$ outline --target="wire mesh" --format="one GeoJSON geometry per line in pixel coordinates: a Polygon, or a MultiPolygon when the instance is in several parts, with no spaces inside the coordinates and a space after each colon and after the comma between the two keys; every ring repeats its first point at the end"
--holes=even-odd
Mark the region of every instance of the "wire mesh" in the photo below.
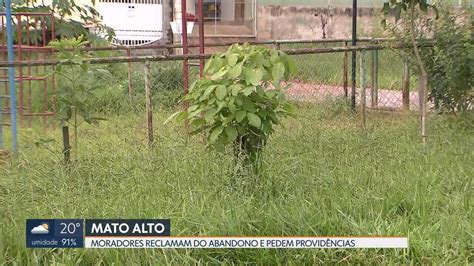
{"type": "MultiPolygon", "coordinates": [[[[288,93],[290,99],[300,101],[313,102],[332,101],[336,99],[347,99],[351,97],[351,52],[334,52],[332,53],[317,53],[297,55],[291,55],[297,67],[297,71],[288,82],[290,86],[288,93]]],[[[394,109],[402,109],[404,101],[402,91],[403,79],[403,61],[401,56],[395,51],[388,49],[373,51],[368,51],[366,63],[367,87],[366,102],[369,108],[394,109]]],[[[169,61],[152,62],[152,92],[157,105],[164,107],[171,107],[176,105],[183,94],[183,63],[181,60],[169,61]]],[[[338,47],[344,45],[343,41],[333,43],[299,43],[267,45],[284,50],[307,48],[338,47]]],[[[412,71],[409,80],[409,108],[416,111],[418,104],[418,98],[416,90],[416,77],[412,71]]],[[[189,60],[189,85],[199,78],[199,60],[189,60]]],[[[143,83],[140,68],[134,67],[132,83],[135,93],[140,93],[143,83]]],[[[356,103],[360,104],[360,84],[359,59],[360,52],[356,52],[356,103]]]]}
{"type": "MultiPolygon", "coordinates": [[[[297,67],[297,72],[291,76],[288,82],[290,87],[287,92],[290,99],[298,101],[311,102],[326,102],[331,103],[335,100],[349,100],[351,96],[351,51],[328,51],[327,49],[323,52],[319,51],[309,51],[305,54],[291,55],[297,67]]],[[[418,96],[416,90],[416,78],[412,72],[409,81],[408,92],[403,93],[404,74],[404,62],[397,51],[388,49],[366,51],[367,86],[366,101],[368,108],[380,109],[401,110],[408,101],[410,109],[416,110],[418,105],[418,96]]],[[[100,81],[104,89],[100,93],[102,100],[97,103],[99,111],[123,107],[126,103],[134,108],[142,108],[144,94],[144,62],[138,62],[128,63],[124,61],[117,63],[108,63],[104,62],[101,67],[110,70],[112,75],[100,81]],[[132,101],[123,101],[127,94],[132,101]]],[[[151,90],[154,106],[160,108],[173,108],[177,106],[184,95],[183,72],[183,61],[172,57],[166,60],[150,62],[151,90]]],[[[88,52],[91,57],[102,59],[102,58],[158,55],[174,53],[173,48],[165,49],[138,49],[128,48],[126,49],[100,50],[88,52]]],[[[348,46],[347,40],[330,41],[323,43],[311,43],[277,42],[265,45],[269,47],[286,51],[294,51],[298,49],[317,48],[330,48],[348,46]]],[[[199,77],[199,60],[191,58],[188,62],[189,67],[188,76],[190,85],[199,77]]],[[[356,51],[356,104],[360,105],[360,72],[359,59],[360,51],[356,51]]],[[[53,53],[47,53],[47,59],[32,52],[27,60],[53,59],[53,53]]],[[[31,68],[41,76],[46,73],[42,66],[31,68]]],[[[53,103],[53,94],[48,94],[48,103],[53,103]]],[[[34,96],[33,107],[38,102],[34,96]]],[[[227,47],[216,47],[223,51],[227,47]]],[[[17,67],[18,72],[22,67],[17,67]]]]}

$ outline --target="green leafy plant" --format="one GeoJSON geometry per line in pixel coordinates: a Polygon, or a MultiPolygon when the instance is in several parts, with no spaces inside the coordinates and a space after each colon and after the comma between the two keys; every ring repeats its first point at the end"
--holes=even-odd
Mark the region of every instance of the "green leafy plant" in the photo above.
{"type": "MultiPolygon", "coordinates": [[[[424,63],[429,79],[428,99],[433,102],[435,108],[441,112],[447,111],[453,114],[473,109],[472,104],[474,93],[473,87],[474,83],[474,44],[472,39],[471,22],[471,14],[460,9],[454,9],[447,5],[440,5],[439,12],[439,18],[436,20],[429,19],[428,15],[420,14],[416,22],[416,28],[423,29],[417,32],[417,40],[423,48],[420,51],[420,55],[424,63]]],[[[400,44],[407,44],[410,42],[410,38],[398,25],[393,25],[390,29],[389,34],[397,39],[400,44]]],[[[409,49],[402,49],[401,55],[415,66],[413,51],[409,49]]]]}
{"type": "MultiPolygon", "coordinates": [[[[81,1],[73,0],[54,0],[47,4],[43,1],[33,0],[16,0],[12,1],[12,12],[38,13],[49,13],[54,14],[55,18],[54,24],[55,34],[57,38],[64,38],[76,37],[81,35],[86,36],[88,40],[95,41],[104,38],[110,41],[115,37],[115,33],[112,28],[108,27],[100,21],[100,15],[95,7],[96,0],[81,1]],[[88,30],[90,24],[94,25],[95,30],[92,32],[88,30]]],[[[53,27],[51,19],[47,16],[43,18],[35,18],[34,16],[27,20],[23,18],[23,21],[14,21],[14,23],[22,23],[22,31],[28,29],[31,40],[28,40],[33,43],[38,40],[42,41],[42,29],[38,30],[36,25],[40,23],[46,23],[46,28],[48,32],[52,31],[53,27]]],[[[25,42],[28,34],[22,34],[25,42]]],[[[51,34],[47,33],[45,38],[50,38],[51,34]]],[[[51,40],[45,40],[46,44],[51,40]]]]}
{"type": "Polygon", "coordinates": [[[57,55],[59,62],[55,69],[55,73],[58,77],[58,91],[56,96],[58,107],[57,116],[63,125],[71,124],[74,129],[74,147],[77,152],[78,134],[78,128],[84,122],[91,124],[104,119],[91,115],[89,108],[90,103],[95,101],[95,97],[94,90],[98,88],[100,84],[95,76],[99,73],[102,74],[109,74],[108,70],[98,69],[93,69],[86,59],[88,55],[82,48],[88,43],[81,37],[75,38],[65,38],[51,42],[50,46],[57,50],[57,55]]]}
{"type": "MultiPolygon", "coordinates": [[[[430,8],[435,12],[437,17],[438,11],[436,6],[428,3],[428,0],[402,0],[398,1],[394,0],[385,2],[382,11],[386,15],[393,14],[395,18],[395,22],[398,22],[404,12],[408,14],[407,25],[404,29],[410,38],[410,42],[415,56],[417,69],[420,74],[419,99],[420,97],[420,114],[421,134],[423,143],[426,143],[426,94],[428,82],[428,75],[422,58],[420,52],[419,44],[416,39],[416,31],[418,30],[415,23],[416,13],[418,9],[422,12],[427,13],[430,8]]],[[[388,19],[384,18],[381,24],[386,25],[388,19]]]]}
{"type": "Polygon", "coordinates": [[[229,144],[233,147],[236,158],[244,160],[246,169],[252,168],[255,174],[260,172],[262,150],[274,130],[274,125],[280,124],[280,119],[292,113],[292,105],[286,101],[284,91],[288,86],[283,83],[295,69],[293,61],[283,52],[260,46],[245,45],[232,45],[225,53],[215,54],[207,63],[204,70],[204,78],[198,80],[191,85],[189,93],[184,99],[189,105],[186,111],[181,111],[172,115],[167,121],[176,117],[179,120],[188,120],[190,134],[203,133],[207,136],[207,144],[219,151],[223,151],[229,144]]]}

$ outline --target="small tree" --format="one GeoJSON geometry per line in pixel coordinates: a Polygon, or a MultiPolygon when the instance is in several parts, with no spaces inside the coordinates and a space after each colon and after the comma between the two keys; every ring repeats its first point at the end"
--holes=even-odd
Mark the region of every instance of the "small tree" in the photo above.
{"type": "Polygon", "coordinates": [[[295,69],[294,61],[282,52],[261,46],[246,45],[232,45],[225,53],[215,54],[207,63],[204,70],[205,76],[191,85],[189,94],[183,99],[189,103],[189,108],[185,111],[181,111],[172,115],[165,123],[174,118],[188,121],[191,134],[202,133],[206,135],[208,144],[219,151],[223,151],[225,147],[231,145],[234,150],[234,155],[239,162],[244,162],[244,168],[253,170],[257,174],[261,173],[262,151],[269,137],[274,131],[274,125],[279,124],[281,118],[292,113],[292,105],[286,101],[284,91],[287,87],[283,83],[295,69]]]}
{"type": "MultiPolygon", "coordinates": [[[[474,80],[474,66],[473,62],[474,46],[472,40],[471,20],[472,12],[466,12],[462,9],[455,9],[451,6],[447,4],[441,4],[437,7],[440,9],[438,19],[434,20],[427,14],[418,14],[416,22],[416,28],[424,30],[417,31],[417,42],[425,47],[419,51],[429,78],[428,87],[428,100],[433,102],[435,109],[440,112],[449,112],[455,115],[460,112],[472,110],[472,102],[474,98],[473,88],[474,80]]],[[[388,32],[392,38],[394,36],[401,45],[411,44],[411,39],[408,33],[400,25],[396,24],[388,26],[388,32]]],[[[416,60],[413,60],[414,56],[413,49],[396,49],[404,59],[416,66],[416,60]]],[[[404,27],[407,23],[402,20],[402,24],[404,27]]]]}
{"type": "MultiPolygon", "coordinates": [[[[88,0],[84,1],[72,0],[53,0],[46,4],[44,1],[36,0],[14,0],[12,3],[13,12],[40,13],[49,13],[54,14],[55,18],[54,24],[55,34],[58,37],[76,37],[81,35],[86,36],[88,40],[93,40],[106,38],[110,41],[115,37],[115,33],[112,28],[108,27],[100,21],[101,16],[95,7],[96,0],[88,0]],[[89,25],[94,25],[95,32],[91,33],[88,29],[89,25]]],[[[15,23],[22,23],[24,28],[32,32],[37,31],[35,23],[46,23],[47,30],[51,31],[53,27],[52,22],[48,17],[43,18],[45,21],[34,21],[40,18],[31,17],[28,22],[31,25],[26,25],[28,21],[12,21],[15,23]]],[[[34,43],[33,37],[41,39],[43,34],[39,32],[36,34],[30,34],[30,42],[34,43]]],[[[26,38],[26,34],[23,34],[23,38],[26,38]]],[[[47,38],[51,35],[47,34],[47,38]]],[[[46,44],[49,40],[45,40],[46,44]]]]}
{"type": "MultiPolygon", "coordinates": [[[[392,11],[397,22],[400,19],[402,12],[408,12],[409,18],[409,26],[408,28],[410,37],[418,68],[420,75],[419,95],[420,101],[420,110],[421,134],[423,143],[426,143],[426,95],[428,80],[427,72],[420,54],[420,52],[416,38],[415,15],[416,10],[418,9],[426,13],[430,7],[432,9],[437,13],[437,7],[426,2],[429,0],[403,0],[399,1],[391,0],[384,3],[383,10],[384,15],[389,15],[392,11]]],[[[382,24],[386,24],[386,19],[383,19],[382,24]]]]}
{"type": "MultiPolygon", "coordinates": [[[[67,126],[68,124],[73,126],[74,132],[74,149],[77,153],[78,139],[78,128],[84,122],[91,124],[103,119],[92,115],[89,111],[89,104],[94,101],[95,96],[93,91],[100,86],[95,77],[96,73],[107,72],[106,70],[96,69],[91,69],[90,63],[85,60],[88,56],[86,52],[82,49],[88,42],[83,40],[81,36],[77,38],[65,38],[51,42],[50,47],[54,48],[57,52],[57,56],[60,62],[55,69],[55,74],[59,76],[57,97],[58,109],[57,117],[60,119],[62,125],[67,126]]],[[[65,138],[69,139],[69,136],[62,136],[65,138]]]]}

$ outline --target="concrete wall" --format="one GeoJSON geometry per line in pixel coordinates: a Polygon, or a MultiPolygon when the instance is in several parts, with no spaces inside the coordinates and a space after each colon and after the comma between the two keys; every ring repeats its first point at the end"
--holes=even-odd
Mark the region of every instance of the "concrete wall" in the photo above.
{"type": "MultiPolygon", "coordinates": [[[[280,39],[323,39],[323,22],[325,22],[326,39],[348,38],[351,36],[352,20],[352,12],[351,8],[326,8],[306,7],[271,5],[259,5],[257,9],[257,37],[259,40],[280,39]]],[[[369,36],[380,28],[380,9],[374,8],[358,8],[358,25],[357,30],[359,36],[369,36]]]]}

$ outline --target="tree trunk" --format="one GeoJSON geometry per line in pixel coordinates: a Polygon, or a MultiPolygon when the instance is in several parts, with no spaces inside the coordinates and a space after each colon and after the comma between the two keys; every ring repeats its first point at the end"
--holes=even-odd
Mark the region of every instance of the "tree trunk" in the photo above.
{"type": "Polygon", "coordinates": [[[234,142],[234,157],[239,170],[238,176],[247,176],[252,175],[259,176],[262,170],[263,163],[262,158],[262,152],[264,144],[262,140],[253,141],[246,136],[239,136],[234,142]]]}
{"type": "Polygon", "coordinates": [[[427,143],[426,142],[426,95],[428,80],[428,76],[423,63],[419,50],[416,40],[415,31],[415,25],[414,21],[415,17],[415,8],[416,4],[412,3],[410,7],[410,35],[415,55],[419,68],[421,74],[420,76],[419,85],[420,117],[420,121],[421,135],[423,144],[427,143]]]}
{"type": "Polygon", "coordinates": [[[63,148],[64,160],[67,165],[70,161],[70,148],[71,150],[69,135],[69,129],[66,125],[62,127],[63,143],[63,148]]]}

